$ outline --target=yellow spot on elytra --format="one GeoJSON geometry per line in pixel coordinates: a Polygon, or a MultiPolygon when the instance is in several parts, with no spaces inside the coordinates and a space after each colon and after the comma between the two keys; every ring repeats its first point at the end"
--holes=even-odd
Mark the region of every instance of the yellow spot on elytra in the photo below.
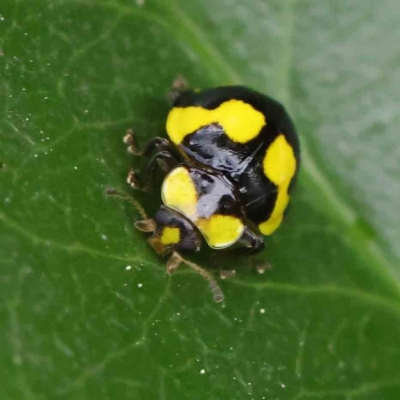
{"type": "Polygon", "coordinates": [[[263,169],[265,174],[277,187],[278,193],[274,208],[268,220],[260,224],[259,227],[260,231],[265,235],[270,235],[279,227],[282,221],[284,212],[289,202],[288,188],[295,173],[297,164],[293,149],[287,141],[284,135],[280,134],[268,148],[263,161],[263,169]]]}
{"type": "Polygon", "coordinates": [[[180,144],[187,135],[192,133],[202,127],[213,123],[217,123],[222,126],[226,134],[232,141],[240,143],[246,143],[258,136],[262,128],[266,123],[264,114],[254,109],[251,105],[240,100],[233,99],[223,103],[212,111],[199,106],[181,107],[174,107],[170,112],[167,119],[166,127],[168,135],[174,144],[180,144]]]}
{"type": "Polygon", "coordinates": [[[180,212],[192,220],[196,218],[197,201],[198,199],[196,189],[188,170],[184,167],[177,167],[165,178],[161,190],[162,200],[165,205],[180,212]]]}
{"type": "MultiPolygon", "coordinates": [[[[181,166],[173,170],[165,179],[162,186],[162,200],[165,205],[181,213],[195,225],[203,235],[211,248],[223,248],[228,247],[235,243],[241,236],[245,228],[242,220],[236,217],[217,214],[213,215],[208,218],[200,218],[197,214],[198,196],[195,186],[188,170],[185,167],[181,166]]],[[[180,241],[176,232],[165,231],[165,227],[161,237],[161,241],[164,245],[173,244],[174,240],[180,241]]]]}
{"type": "Polygon", "coordinates": [[[175,227],[168,227],[168,226],[164,228],[162,232],[161,239],[162,244],[166,246],[179,243],[180,239],[180,232],[179,228],[175,227]]]}
{"type": "Polygon", "coordinates": [[[196,225],[203,234],[211,248],[224,248],[233,245],[241,236],[244,230],[243,222],[238,218],[231,216],[216,214],[207,219],[199,219],[196,223],[196,225]]]}

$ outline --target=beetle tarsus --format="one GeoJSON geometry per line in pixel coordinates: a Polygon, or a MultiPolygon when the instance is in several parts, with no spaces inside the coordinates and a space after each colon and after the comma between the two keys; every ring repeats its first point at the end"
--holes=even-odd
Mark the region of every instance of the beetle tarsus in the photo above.
{"type": "Polygon", "coordinates": [[[172,104],[176,101],[180,94],[185,91],[188,90],[188,84],[186,80],[182,75],[178,75],[174,80],[172,84],[171,89],[168,93],[167,96],[167,100],[172,104]]]}
{"type": "Polygon", "coordinates": [[[133,189],[137,190],[141,190],[147,192],[148,190],[148,186],[142,186],[140,182],[140,180],[137,174],[134,170],[130,170],[127,177],[127,182],[133,189]]]}
{"type": "Polygon", "coordinates": [[[137,144],[136,136],[132,128],[128,128],[124,137],[123,136],[123,141],[127,146],[127,150],[132,154],[138,156],[142,156],[144,152],[139,150],[137,144]]]}
{"type": "Polygon", "coordinates": [[[225,270],[221,269],[220,272],[220,278],[223,279],[229,279],[233,278],[236,274],[236,270],[225,270]]]}

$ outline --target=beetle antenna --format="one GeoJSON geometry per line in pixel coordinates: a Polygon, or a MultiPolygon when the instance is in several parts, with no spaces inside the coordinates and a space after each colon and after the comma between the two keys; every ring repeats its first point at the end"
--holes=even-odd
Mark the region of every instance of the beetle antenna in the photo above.
{"type": "Polygon", "coordinates": [[[148,217],[146,212],[142,206],[135,198],[117,190],[112,188],[107,188],[106,191],[106,195],[120,199],[125,200],[131,203],[143,219],[147,221],[148,217]]]}
{"type": "Polygon", "coordinates": [[[225,297],[221,289],[212,275],[207,271],[203,268],[199,266],[199,265],[184,258],[178,253],[174,251],[174,256],[181,262],[185,264],[198,273],[207,280],[211,289],[213,296],[214,302],[223,302],[225,297]]]}

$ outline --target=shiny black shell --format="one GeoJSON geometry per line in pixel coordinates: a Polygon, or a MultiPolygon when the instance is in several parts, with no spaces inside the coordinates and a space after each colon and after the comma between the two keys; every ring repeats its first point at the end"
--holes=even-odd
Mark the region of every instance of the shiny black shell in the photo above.
{"type": "MultiPolygon", "coordinates": [[[[230,139],[224,132],[223,128],[217,122],[199,128],[185,137],[178,147],[185,157],[195,163],[208,166],[226,175],[234,184],[242,197],[242,205],[246,208],[247,217],[257,225],[269,219],[274,208],[278,193],[277,186],[267,177],[263,168],[263,160],[268,148],[278,135],[283,134],[286,140],[292,148],[296,161],[296,173],[299,165],[300,153],[298,137],[291,119],[283,106],[272,98],[242,86],[225,86],[198,92],[192,90],[181,93],[174,103],[172,107],[189,107],[193,106],[211,110],[215,109],[223,103],[232,99],[239,100],[250,105],[256,110],[263,113],[268,124],[262,128],[257,136],[245,143],[238,143],[230,139]]],[[[289,186],[292,187],[294,178],[289,186]]]]}

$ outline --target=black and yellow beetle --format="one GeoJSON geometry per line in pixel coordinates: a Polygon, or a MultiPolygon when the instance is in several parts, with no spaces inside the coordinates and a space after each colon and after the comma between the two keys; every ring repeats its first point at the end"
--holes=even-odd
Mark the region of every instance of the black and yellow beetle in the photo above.
{"type": "Polygon", "coordinates": [[[133,132],[129,131],[124,139],[130,152],[137,155],[151,156],[140,179],[132,170],[128,176],[128,181],[133,188],[150,187],[156,169],[161,169],[165,175],[161,189],[162,205],[153,218],[145,218],[135,224],[138,229],[151,234],[149,241],[158,254],[173,254],[167,263],[168,271],[173,271],[182,261],[193,267],[207,278],[213,287],[216,300],[221,301],[224,297],[208,273],[196,265],[182,258],[181,254],[199,251],[203,237],[213,249],[242,248],[255,254],[264,248],[264,235],[270,235],[280,226],[289,200],[290,189],[299,167],[299,143],[293,123],[282,105],[271,98],[243,86],[225,86],[202,91],[180,90],[176,87],[173,105],[167,117],[166,128],[169,140],[157,137],[150,141],[144,151],[138,151],[133,132]]]}

